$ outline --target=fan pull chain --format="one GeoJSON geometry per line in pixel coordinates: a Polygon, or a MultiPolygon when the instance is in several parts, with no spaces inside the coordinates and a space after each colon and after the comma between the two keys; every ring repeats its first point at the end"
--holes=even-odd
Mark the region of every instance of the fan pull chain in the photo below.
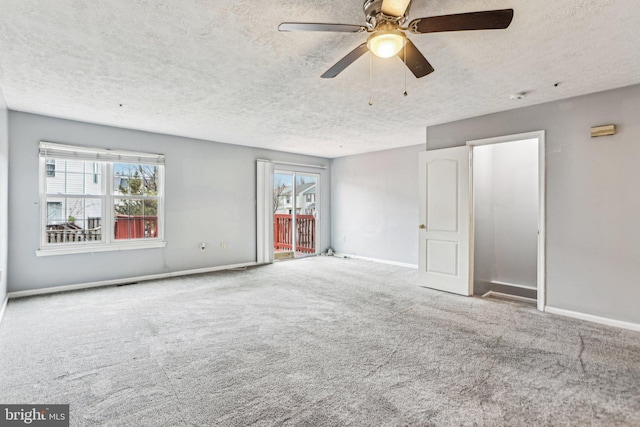
{"type": "Polygon", "coordinates": [[[407,89],[407,65],[406,67],[407,61],[406,41],[405,39],[403,48],[404,50],[404,66],[405,64],[404,71],[404,91],[403,95],[406,97],[408,96],[407,89]]]}
{"type": "Polygon", "coordinates": [[[370,51],[369,55],[370,61],[369,59],[369,64],[370,90],[370,94],[369,105],[371,106],[373,105],[372,96],[372,57],[373,55],[370,51]]]}

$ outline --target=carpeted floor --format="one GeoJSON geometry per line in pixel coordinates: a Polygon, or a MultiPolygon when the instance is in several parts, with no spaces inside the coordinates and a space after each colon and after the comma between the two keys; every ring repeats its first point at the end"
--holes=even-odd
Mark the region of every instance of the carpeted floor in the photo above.
{"type": "Polygon", "coordinates": [[[185,425],[219,426],[274,425],[319,426],[477,425],[488,426],[640,425],[640,334],[537,312],[533,306],[509,301],[461,297],[417,287],[415,270],[357,260],[320,257],[278,263],[262,267],[22,299],[10,300],[0,328],[0,403],[70,403],[72,425],[180,426],[185,425]]]}

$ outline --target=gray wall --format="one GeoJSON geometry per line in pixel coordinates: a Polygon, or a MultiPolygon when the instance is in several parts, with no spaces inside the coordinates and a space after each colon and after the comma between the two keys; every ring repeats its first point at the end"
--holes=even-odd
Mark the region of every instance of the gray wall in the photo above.
{"type": "Polygon", "coordinates": [[[332,219],[331,242],[336,252],[353,255],[417,265],[418,255],[418,206],[417,202],[418,188],[418,153],[425,150],[424,144],[397,149],[332,159],[331,171],[332,219]]]}
{"type": "Polygon", "coordinates": [[[473,153],[474,217],[474,271],[475,291],[483,293],[489,289],[481,284],[494,281],[536,288],[537,280],[538,198],[538,139],[480,146],[474,147],[473,153]]]}
{"type": "MultiPolygon", "coordinates": [[[[11,111],[9,115],[9,184],[9,256],[8,291],[17,291],[124,278],[256,261],[256,160],[261,158],[277,161],[329,165],[330,161],[326,159],[103,126],[11,111]],[[70,144],[166,154],[165,183],[165,238],[167,245],[162,249],[146,249],[115,252],[37,257],[39,209],[38,202],[38,144],[40,140],[70,144]],[[202,254],[199,249],[200,242],[207,242],[208,250],[202,254]],[[227,251],[220,251],[221,242],[227,243],[227,251]]],[[[321,189],[323,196],[321,211],[321,249],[327,249],[330,239],[330,170],[306,169],[321,174],[321,189]]]]}
{"type": "Polygon", "coordinates": [[[0,89],[0,310],[7,293],[7,256],[8,234],[8,134],[8,112],[6,103],[4,99],[2,91],[0,89]]]}
{"type": "Polygon", "coordinates": [[[640,300],[640,199],[637,195],[640,176],[640,85],[630,87],[429,127],[427,131],[427,145],[429,150],[463,145],[470,140],[541,130],[546,130],[547,150],[546,154],[547,306],[640,324],[638,304],[640,300]],[[619,133],[614,136],[590,139],[590,127],[605,124],[617,124],[619,133]]]}

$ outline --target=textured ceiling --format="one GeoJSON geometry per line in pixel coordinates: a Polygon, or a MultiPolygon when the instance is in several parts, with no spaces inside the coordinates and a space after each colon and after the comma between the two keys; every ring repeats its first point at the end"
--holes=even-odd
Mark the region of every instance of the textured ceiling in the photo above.
{"type": "Polygon", "coordinates": [[[408,97],[404,97],[405,68],[399,59],[373,59],[372,87],[369,78],[369,60],[367,54],[334,79],[320,79],[321,74],[368,37],[364,34],[324,33],[279,33],[276,28],[282,20],[363,24],[362,0],[287,0],[266,2],[202,0],[0,0],[0,86],[10,109],[116,126],[329,157],[425,143],[426,126],[617,87],[640,83],[640,11],[637,0],[413,0],[410,18],[513,7],[516,16],[508,30],[408,35],[437,71],[419,80],[407,73],[408,97]],[[518,92],[528,92],[527,98],[514,102],[509,95],[518,92]],[[374,105],[368,106],[371,89],[374,105]]]}

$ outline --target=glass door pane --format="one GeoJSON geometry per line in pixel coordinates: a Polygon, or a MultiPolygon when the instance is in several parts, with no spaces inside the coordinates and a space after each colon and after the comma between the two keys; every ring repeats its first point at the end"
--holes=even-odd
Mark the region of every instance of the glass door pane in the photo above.
{"type": "Polygon", "coordinates": [[[317,189],[318,175],[295,174],[295,203],[294,220],[296,233],[295,238],[295,255],[296,257],[316,254],[316,235],[317,189]]]}
{"type": "Polygon", "coordinates": [[[293,245],[294,236],[293,231],[293,217],[294,195],[293,190],[294,174],[290,172],[275,171],[274,176],[274,196],[273,200],[274,224],[274,259],[294,258],[293,245]]]}

